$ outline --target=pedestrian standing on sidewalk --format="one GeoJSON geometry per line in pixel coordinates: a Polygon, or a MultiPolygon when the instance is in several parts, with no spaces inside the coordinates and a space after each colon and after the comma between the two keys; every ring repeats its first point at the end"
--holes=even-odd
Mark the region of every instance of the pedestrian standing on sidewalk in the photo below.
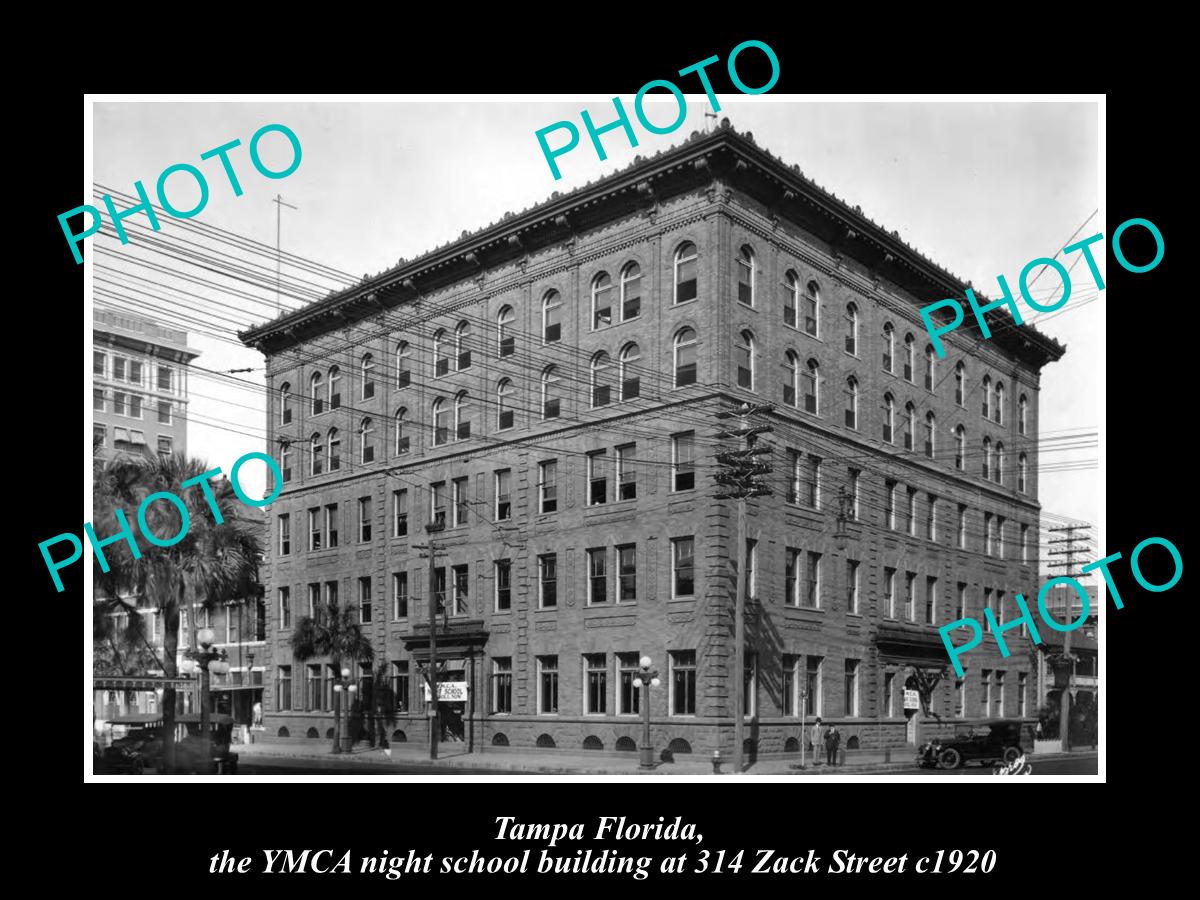
{"type": "Polygon", "coordinates": [[[825,746],[827,754],[827,764],[835,767],[837,764],[837,754],[840,743],[841,737],[840,733],[836,726],[831,726],[826,732],[824,738],[825,746]]]}
{"type": "Polygon", "coordinates": [[[813,762],[814,766],[820,765],[820,756],[825,730],[822,724],[822,719],[817,716],[811,729],[811,743],[813,750],[813,762]]]}

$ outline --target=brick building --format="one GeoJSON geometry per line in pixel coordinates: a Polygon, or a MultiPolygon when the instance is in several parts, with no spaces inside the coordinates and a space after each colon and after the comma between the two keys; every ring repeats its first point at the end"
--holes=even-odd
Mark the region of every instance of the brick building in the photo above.
{"type": "Polygon", "coordinates": [[[428,564],[417,549],[431,520],[443,523],[433,587],[445,607],[437,622],[441,680],[467,682],[467,700],[441,704],[450,731],[475,745],[632,750],[640,736],[640,702],[631,682],[638,656],[650,655],[663,681],[650,698],[655,747],[703,753],[732,745],[732,578],[735,502],[716,498],[717,412],[741,401],[770,402],[772,496],[749,502],[750,595],[747,607],[747,734],[759,753],[797,751],[803,715],[837,722],[850,749],[897,745],[916,739],[902,711],[904,685],[915,672],[937,676],[929,710],[942,720],[1034,715],[1036,665],[1012,631],[1013,655],[1002,660],[992,641],[970,652],[965,679],[956,682],[935,626],[990,605],[1004,621],[1015,614],[1014,594],[1037,595],[1037,443],[1039,368],[1064,352],[1053,340],[992,312],[992,340],[965,326],[949,336],[947,358],[934,360],[917,309],[935,299],[962,295],[967,285],[725,124],[718,129],[486,228],[241,335],[268,359],[268,435],[287,482],[269,514],[266,726],[269,734],[325,736],[332,726],[328,661],[292,659],[288,639],[298,620],[329,598],[355,607],[396,692],[395,739],[420,740],[427,734],[419,667],[428,655],[428,564]]]}
{"type": "Polygon", "coordinates": [[[188,398],[188,364],[200,354],[187,346],[187,333],[132,314],[96,307],[93,318],[93,437],[98,455],[123,452],[144,454],[186,452],[186,429],[188,398]]]}

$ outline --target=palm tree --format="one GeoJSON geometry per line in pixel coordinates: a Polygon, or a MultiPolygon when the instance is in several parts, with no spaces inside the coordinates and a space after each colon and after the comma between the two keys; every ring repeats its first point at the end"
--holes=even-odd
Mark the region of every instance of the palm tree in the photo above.
{"type": "MultiPolygon", "coordinates": [[[[113,604],[125,597],[144,597],[160,613],[163,627],[162,671],[169,678],[176,678],[180,612],[198,602],[208,606],[236,598],[256,576],[260,549],[256,525],[245,517],[245,510],[224,475],[208,481],[213,497],[209,500],[198,484],[185,488],[182,483],[202,475],[211,468],[200,460],[178,454],[153,458],[119,457],[95,461],[93,525],[98,535],[114,534],[120,526],[116,513],[121,510],[130,528],[135,528],[141,503],[153,493],[168,492],[181,499],[188,510],[188,530],[172,546],[155,546],[142,533],[137,559],[126,541],[115,542],[102,549],[109,571],[102,571],[98,552],[95,556],[95,586],[104,601],[113,604]]],[[[158,500],[145,509],[146,530],[163,541],[182,533],[181,512],[170,501],[158,500]]],[[[168,771],[173,771],[175,760],[175,687],[166,686],[163,697],[164,760],[168,771]]]]}
{"type": "MultiPolygon", "coordinates": [[[[300,663],[310,659],[328,656],[335,672],[340,673],[343,662],[357,662],[369,668],[374,659],[374,651],[370,641],[363,632],[359,623],[354,620],[354,611],[348,606],[340,607],[335,604],[326,604],[316,617],[306,616],[299,619],[291,639],[292,657],[300,663]]],[[[341,729],[341,710],[335,710],[334,744],[331,752],[338,753],[341,729]]]]}

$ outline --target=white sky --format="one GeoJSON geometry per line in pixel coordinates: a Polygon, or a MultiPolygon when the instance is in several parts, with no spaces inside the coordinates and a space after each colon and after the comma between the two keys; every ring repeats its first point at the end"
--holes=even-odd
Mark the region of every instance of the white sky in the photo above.
{"type": "MultiPolygon", "coordinates": [[[[275,193],[300,209],[283,211],[283,250],[359,275],[372,274],[545,199],[554,191],[567,191],[681,140],[703,126],[707,100],[689,95],[687,122],[672,135],[650,135],[635,124],[640,147],[630,149],[621,130],[603,136],[609,160],[598,162],[585,132],[577,149],[557,159],[564,177],[554,182],[533,132],[563,118],[580,125],[579,110],[586,107],[598,125],[612,120],[612,101],[595,97],[559,102],[456,102],[452,99],[402,103],[100,102],[94,106],[94,181],[128,193],[139,178],[152,196],[159,172],[175,162],[190,162],[205,172],[211,191],[208,205],[195,219],[275,245],[275,193]],[[254,170],[247,155],[250,136],[266,123],[283,123],[297,133],[304,151],[300,168],[285,179],[267,180],[254,170]],[[245,193],[235,198],[216,159],[201,163],[199,154],[235,138],[243,144],[230,154],[245,193]]],[[[1094,102],[806,103],[768,95],[753,99],[718,94],[722,117],[813,179],[985,294],[998,297],[995,275],[1004,272],[1015,293],[1018,273],[1028,260],[1054,254],[1098,205],[1098,113],[1094,102]]],[[[1075,298],[1038,328],[1067,345],[1067,355],[1042,371],[1041,432],[1098,426],[1103,291],[1098,302],[1078,306],[1075,298]]],[[[264,394],[224,389],[210,378],[193,376],[188,452],[228,471],[234,460],[250,450],[263,450],[264,394]]],[[[1097,522],[1102,494],[1098,469],[1042,475],[1039,498],[1048,513],[1097,522]]],[[[231,346],[189,329],[189,343],[203,353],[196,364],[216,370],[251,367],[256,371],[239,377],[263,384],[263,358],[255,351],[231,346]]],[[[168,280],[129,266],[125,254],[154,258],[134,243],[124,247],[98,235],[88,240],[109,251],[98,262],[168,280]]],[[[268,305],[240,301],[224,313],[246,324],[273,317],[268,305]]],[[[273,134],[261,144],[267,164],[278,170],[290,159],[285,139],[273,134]]],[[[187,175],[175,175],[168,195],[179,209],[192,206],[187,175]]],[[[1042,454],[1042,464],[1096,457],[1094,448],[1042,454]]],[[[263,496],[263,470],[257,465],[242,470],[250,495],[263,496]]],[[[1072,272],[1075,290],[1095,294],[1085,263],[1072,272]]],[[[1079,235],[1083,238],[1103,229],[1098,214],[1079,235]]],[[[670,121],[669,107],[648,114],[657,123],[670,121]]],[[[164,234],[186,234],[164,217],[164,234]]],[[[167,313],[201,316],[200,305],[167,313]]],[[[1049,287],[1056,276],[1048,271],[1037,288],[1049,287]]]]}

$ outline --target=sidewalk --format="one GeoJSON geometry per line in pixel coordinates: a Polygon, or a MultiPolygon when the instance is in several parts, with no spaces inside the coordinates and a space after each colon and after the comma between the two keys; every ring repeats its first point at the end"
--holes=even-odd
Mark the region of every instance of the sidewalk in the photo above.
{"type": "MultiPolygon", "coordinates": [[[[442,744],[438,761],[429,761],[427,747],[416,744],[391,744],[391,759],[378,748],[360,747],[336,756],[330,753],[330,740],[323,740],[237,744],[233,749],[244,757],[337,760],[342,764],[393,764],[398,768],[415,765],[448,769],[489,769],[499,774],[646,775],[712,775],[711,759],[704,756],[679,757],[673,763],[660,763],[652,772],[641,771],[635,753],[618,757],[609,755],[553,752],[469,752],[453,744],[442,744]]],[[[883,774],[913,769],[915,763],[915,753],[904,753],[900,760],[884,763],[880,752],[833,769],[824,765],[800,769],[798,761],[791,757],[758,760],[746,768],[746,775],[788,776],[883,774]]],[[[1029,755],[1030,760],[1096,756],[1094,751],[1029,755]]],[[[720,774],[731,774],[731,760],[724,760],[720,774]]]]}

